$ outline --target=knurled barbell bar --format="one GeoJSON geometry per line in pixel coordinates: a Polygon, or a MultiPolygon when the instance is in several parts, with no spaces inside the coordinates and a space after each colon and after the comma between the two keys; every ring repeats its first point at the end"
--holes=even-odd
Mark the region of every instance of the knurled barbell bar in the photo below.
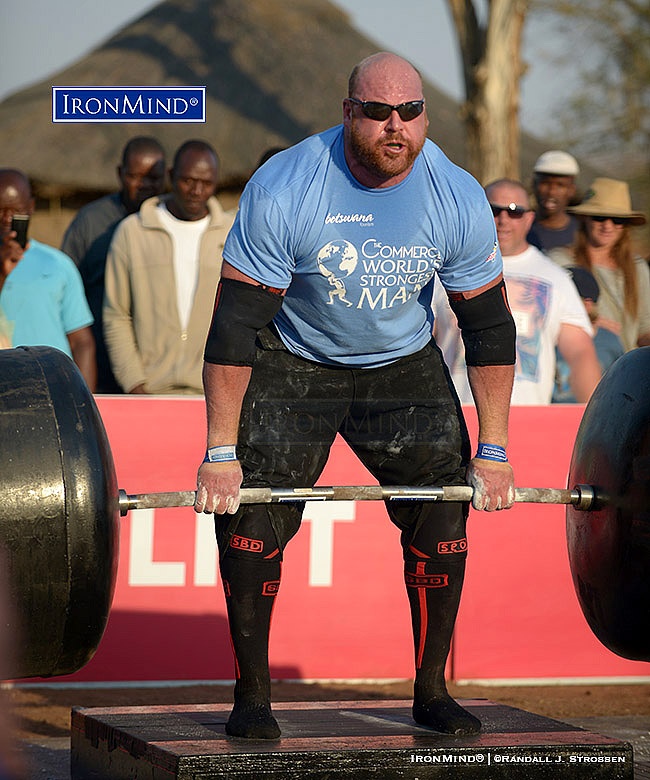
{"type": "MultiPolygon", "coordinates": [[[[106,626],[116,581],[120,516],[133,509],[192,506],[194,491],[130,495],[118,489],[111,449],[97,406],[74,363],[63,353],[45,346],[0,351],[0,434],[3,450],[0,544],[8,550],[11,600],[15,608],[16,623],[8,627],[22,638],[13,677],[67,675],[81,668],[94,654],[106,626]]],[[[570,565],[577,596],[588,623],[599,640],[616,654],[633,659],[650,661],[650,349],[645,347],[626,354],[606,373],[585,409],[573,451],[567,488],[517,488],[516,502],[565,504],[570,565]]],[[[440,501],[471,501],[471,486],[416,487],[366,486],[243,488],[242,503],[331,500],[440,501]]]]}
{"type": "MultiPolygon", "coordinates": [[[[471,502],[474,489],[470,486],[426,486],[422,487],[400,486],[358,485],[354,486],[327,486],[284,488],[242,488],[241,493],[241,504],[256,504],[319,501],[418,501],[441,502],[471,502]]],[[[599,503],[605,503],[606,499],[590,485],[578,485],[571,489],[539,488],[515,488],[515,503],[570,504],[582,510],[594,508],[599,503]]],[[[139,494],[128,494],[123,490],[119,490],[120,515],[125,516],[129,510],[194,506],[196,491],[163,492],[139,494]]]]}

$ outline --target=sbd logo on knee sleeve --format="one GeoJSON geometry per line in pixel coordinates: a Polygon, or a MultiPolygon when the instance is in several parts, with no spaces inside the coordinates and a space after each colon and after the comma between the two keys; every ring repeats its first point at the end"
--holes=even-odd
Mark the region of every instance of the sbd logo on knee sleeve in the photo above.
{"type": "Polygon", "coordinates": [[[437,550],[440,555],[459,553],[463,553],[467,551],[468,547],[467,539],[465,538],[456,540],[439,542],[437,550]]]}
{"type": "Polygon", "coordinates": [[[407,572],[405,574],[405,582],[407,587],[422,588],[440,588],[448,586],[448,574],[414,574],[407,572]]]}
{"type": "Polygon", "coordinates": [[[275,580],[273,581],[267,581],[263,583],[262,592],[262,596],[274,596],[278,593],[280,584],[280,580],[275,580]]]}
{"type": "Polygon", "coordinates": [[[230,546],[236,549],[249,551],[250,552],[258,553],[262,552],[264,546],[261,540],[247,538],[239,535],[234,535],[231,540],[230,546]]]}

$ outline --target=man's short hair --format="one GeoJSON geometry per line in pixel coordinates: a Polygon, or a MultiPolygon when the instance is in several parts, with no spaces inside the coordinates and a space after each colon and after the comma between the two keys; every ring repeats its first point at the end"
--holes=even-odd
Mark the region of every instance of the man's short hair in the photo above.
{"type": "Polygon", "coordinates": [[[191,139],[184,142],[176,151],[173,160],[172,167],[173,171],[177,166],[182,156],[189,150],[201,152],[206,152],[213,155],[218,166],[219,164],[219,158],[215,150],[208,142],[198,139],[191,139]]]}
{"type": "Polygon", "coordinates": [[[156,138],[149,136],[136,136],[128,141],[124,147],[121,160],[122,167],[126,167],[131,156],[140,153],[147,153],[151,152],[160,154],[164,160],[165,154],[164,150],[161,144],[156,138]]]}

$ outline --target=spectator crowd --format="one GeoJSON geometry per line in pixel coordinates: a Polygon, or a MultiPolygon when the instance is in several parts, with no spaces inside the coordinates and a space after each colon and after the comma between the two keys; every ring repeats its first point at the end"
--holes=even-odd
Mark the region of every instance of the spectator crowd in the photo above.
{"type": "MultiPolygon", "coordinates": [[[[96,393],[201,394],[203,353],[221,270],[223,246],[236,214],[223,208],[215,195],[219,182],[219,159],[216,151],[204,140],[188,140],[177,149],[167,171],[165,150],[155,137],[139,136],[128,140],[116,169],[119,190],[81,207],[65,232],[60,249],[46,245],[30,235],[23,247],[11,218],[34,213],[34,200],[27,174],[9,167],[0,169],[0,347],[43,344],[62,350],[75,361],[91,390],[96,393]]],[[[650,344],[650,273],[647,260],[634,254],[631,229],[645,223],[646,215],[632,208],[629,186],[623,181],[600,177],[581,195],[578,188],[579,164],[566,150],[548,150],[535,161],[529,182],[500,179],[484,187],[495,219],[510,304],[517,324],[517,362],[512,404],[586,402],[604,371],[625,351],[650,344]]],[[[462,402],[472,403],[459,328],[439,282],[433,298],[434,334],[443,352],[462,402]]],[[[260,155],[260,166],[281,149],[273,147],[260,155]]]]}

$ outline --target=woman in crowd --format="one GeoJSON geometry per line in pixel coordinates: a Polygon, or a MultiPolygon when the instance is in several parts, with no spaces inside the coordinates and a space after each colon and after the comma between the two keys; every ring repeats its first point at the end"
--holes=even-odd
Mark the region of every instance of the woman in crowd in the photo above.
{"type": "Polygon", "coordinates": [[[629,188],[625,182],[607,178],[596,178],[582,203],[567,210],[581,218],[574,247],[568,250],[554,250],[551,255],[555,261],[564,266],[578,265],[588,269],[595,276],[600,290],[598,326],[611,330],[619,336],[626,352],[639,346],[650,345],[650,268],[643,258],[634,256],[629,228],[646,223],[646,215],[632,209],[629,188]]]}

